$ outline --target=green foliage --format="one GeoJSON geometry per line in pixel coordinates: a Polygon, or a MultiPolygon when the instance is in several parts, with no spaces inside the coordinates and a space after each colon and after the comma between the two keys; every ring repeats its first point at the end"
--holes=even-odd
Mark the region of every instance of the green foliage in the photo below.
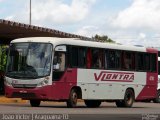
{"type": "Polygon", "coordinates": [[[105,42],[114,43],[116,42],[114,41],[110,38],[108,36],[104,35],[101,36],[96,34],[94,37],[91,37],[97,41],[101,42],[105,42]]]}
{"type": "Polygon", "coordinates": [[[9,47],[5,45],[0,45],[0,69],[1,71],[5,71],[6,63],[7,60],[6,49],[9,47]]]}

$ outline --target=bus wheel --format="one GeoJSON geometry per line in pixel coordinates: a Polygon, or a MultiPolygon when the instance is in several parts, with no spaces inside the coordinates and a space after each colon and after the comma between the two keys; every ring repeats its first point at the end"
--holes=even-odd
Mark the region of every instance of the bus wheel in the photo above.
{"type": "Polygon", "coordinates": [[[67,101],[67,106],[68,108],[72,108],[76,107],[78,98],[78,95],[75,89],[72,89],[70,93],[69,98],[67,101]]]}
{"type": "Polygon", "coordinates": [[[39,107],[41,102],[40,100],[30,100],[30,105],[33,107],[39,107]]]}
{"type": "Polygon", "coordinates": [[[160,90],[157,91],[157,95],[156,98],[152,101],[155,103],[160,103],[160,90]]]}
{"type": "Polygon", "coordinates": [[[101,101],[97,100],[84,100],[86,106],[90,108],[100,107],[99,106],[101,105],[101,101]]]}
{"type": "Polygon", "coordinates": [[[124,101],[120,100],[119,100],[117,101],[116,102],[116,106],[119,107],[124,107],[124,101]]]}
{"type": "Polygon", "coordinates": [[[129,107],[127,108],[132,107],[134,100],[134,93],[132,89],[127,89],[124,97],[124,102],[123,100],[124,107],[129,107]]]}

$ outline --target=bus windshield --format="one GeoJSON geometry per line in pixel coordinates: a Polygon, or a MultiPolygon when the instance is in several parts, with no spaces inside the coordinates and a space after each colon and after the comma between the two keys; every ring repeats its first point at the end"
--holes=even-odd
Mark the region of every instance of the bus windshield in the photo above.
{"type": "Polygon", "coordinates": [[[43,77],[49,75],[51,70],[51,60],[52,46],[51,44],[41,43],[12,43],[10,46],[10,48],[7,63],[6,72],[6,76],[18,79],[33,79],[43,77]]]}

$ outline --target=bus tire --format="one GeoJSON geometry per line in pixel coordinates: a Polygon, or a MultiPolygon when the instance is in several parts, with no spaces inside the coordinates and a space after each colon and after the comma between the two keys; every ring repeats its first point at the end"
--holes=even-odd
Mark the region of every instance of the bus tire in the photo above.
{"type": "Polygon", "coordinates": [[[119,100],[117,101],[116,102],[116,106],[119,107],[124,107],[124,101],[123,100],[119,100]]]}
{"type": "Polygon", "coordinates": [[[76,107],[77,104],[78,96],[76,89],[72,89],[70,93],[69,98],[66,103],[67,103],[67,107],[69,108],[73,108],[76,107]]]}
{"type": "Polygon", "coordinates": [[[30,100],[30,105],[33,107],[39,107],[41,102],[40,100],[30,100]]]}
{"type": "Polygon", "coordinates": [[[134,93],[132,89],[127,89],[125,93],[125,94],[123,102],[124,107],[128,107],[128,108],[132,107],[135,97],[134,98],[134,93]]]}
{"type": "Polygon", "coordinates": [[[150,99],[146,99],[148,100],[142,100],[142,102],[150,103],[152,100],[150,99]]]}
{"type": "Polygon", "coordinates": [[[100,106],[101,105],[101,101],[97,100],[84,100],[86,106],[90,108],[95,108],[100,106]]]}
{"type": "Polygon", "coordinates": [[[156,98],[152,101],[155,103],[160,103],[160,90],[157,91],[157,95],[156,98]]]}

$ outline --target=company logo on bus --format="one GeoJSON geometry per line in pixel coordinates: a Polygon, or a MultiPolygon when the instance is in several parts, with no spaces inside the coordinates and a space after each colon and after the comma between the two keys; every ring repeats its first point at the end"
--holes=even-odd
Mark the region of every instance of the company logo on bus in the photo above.
{"type": "Polygon", "coordinates": [[[98,81],[110,81],[125,82],[132,82],[134,79],[134,73],[129,73],[119,72],[115,72],[101,71],[100,74],[94,73],[95,80],[98,81]]]}

